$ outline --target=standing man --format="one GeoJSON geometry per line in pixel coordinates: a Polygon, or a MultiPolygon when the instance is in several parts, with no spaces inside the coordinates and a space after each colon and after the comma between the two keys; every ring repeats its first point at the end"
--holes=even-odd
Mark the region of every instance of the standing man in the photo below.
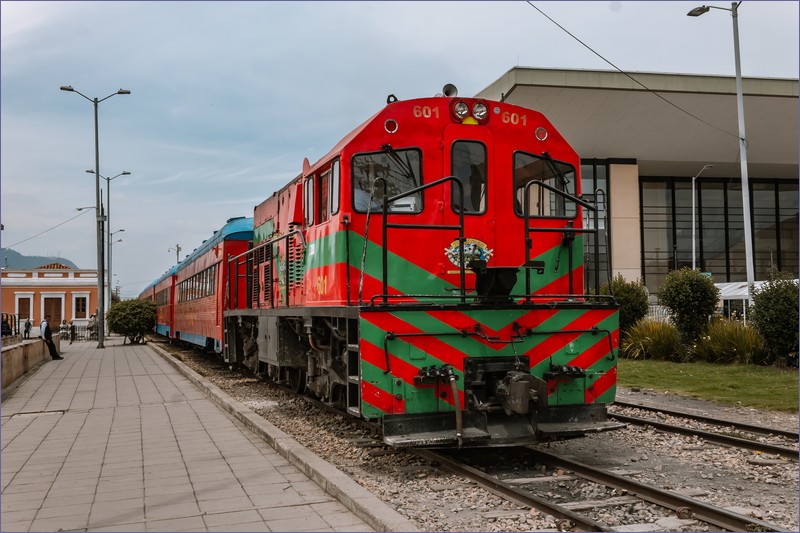
{"type": "Polygon", "coordinates": [[[52,331],[49,324],[49,320],[50,316],[46,315],[40,327],[42,331],[42,335],[44,339],[44,341],[47,345],[51,356],[53,360],[60,360],[64,358],[59,355],[52,338],[52,331]]]}
{"type": "Polygon", "coordinates": [[[70,342],[68,343],[72,344],[76,339],[76,325],[75,325],[73,320],[70,321],[69,330],[69,334],[70,342]]]}
{"type": "Polygon", "coordinates": [[[25,320],[24,327],[24,339],[29,339],[30,337],[30,332],[32,325],[29,317],[25,320]]]}

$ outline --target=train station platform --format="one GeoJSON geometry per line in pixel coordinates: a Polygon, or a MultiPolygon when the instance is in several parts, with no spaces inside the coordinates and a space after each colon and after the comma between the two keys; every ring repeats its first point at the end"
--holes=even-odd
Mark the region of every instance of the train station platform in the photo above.
{"type": "Polygon", "coordinates": [[[2,395],[2,482],[0,531],[413,531],[415,526],[352,480],[181,363],[146,345],[122,345],[122,338],[111,337],[100,350],[94,342],[62,343],[63,360],[45,362],[2,395]]]}

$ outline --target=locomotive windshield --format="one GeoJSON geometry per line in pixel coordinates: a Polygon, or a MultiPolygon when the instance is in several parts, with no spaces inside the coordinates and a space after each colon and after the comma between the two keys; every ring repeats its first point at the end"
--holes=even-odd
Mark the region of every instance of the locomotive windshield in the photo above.
{"type": "MultiPolygon", "coordinates": [[[[353,155],[351,167],[354,196],[354,209],[359,212],[366,212],[368,208],[372,211],[382,210],[383,184],[378,178],[385,180],[389,198],[415,188],[422,184],[421,175],[421,152],[417,149],[407,149],[395,150],[387,146],[383,152],[353,155]]],[[[398,200],[389,205],[389,211],[396,212],[420,213],[422,209],[422,194],[418,193],[398,200]]]]}
{"type": "Polygon", "coordinates": [[[523,217],[525,186],[530,182],[535,182],[528,188],[529,210],[529,216],[574,218],[577,214],[577,205],[572,199],[575,195],[575,168],[567,163],[553,160],[547,153],[544,157],[518,151],[514,156],[515,213],[523,217]]]}
{"type": "MultiPolygon", "coordinates": [[[[486,206],[486,192],[487,186],[486,163],[486,148],[482,143],[471,141],[458,141],[453,144],[451,155],[452,159],[452,174],[457,177],[463,186],[464,198],[464,212],[474,214],[484,213],[486,206]]],[[[454,186],[451,190],[451,203],[454,210],[458,213],[460,201],[458,188],[454,186]]]]}

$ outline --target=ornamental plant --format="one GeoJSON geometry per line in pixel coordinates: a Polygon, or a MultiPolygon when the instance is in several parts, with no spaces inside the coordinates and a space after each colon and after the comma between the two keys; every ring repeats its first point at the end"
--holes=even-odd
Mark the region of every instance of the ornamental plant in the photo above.
{"type": "Polygon", "coordinates": [[[668,321],[662,321],[645,317],[631,327],[622,337],[622,347],[620,352],[623,357],[634,359],[651,359],[675,362],[685,362],[686,354],[677,328],[668,321]]]}
{"type": "Polygon", "coordinates": [[[719,297],[719,290],[715,287],[711,278],[705,276],[698,270],[684,269],[669,271],[659,292],[659,301],[669,309],[673,321],[680,333],[682,341],[687,345],[691,345],[707,328],[709,317],[714,315],[716,311],[719,297]]]}
{"type": "Polygon", "coordinates": [[[768,273],[768,279],[761,287],[754,290],[753,297],[753,307],[750,312],[751,321],[763,338],[770,357],[765,363],[783,366],[797,366],[798,355],[798,298],[799,294],[797,281],[792,274],[773,269],[768,273]]]}
{"type": "Polygon", "coordinates": [[[648,295],[645,287],[639,279],[635,281],[627,281],[620,273],[611,280],[610,284],[602,284],[599,294],[608,295],[612,293],[619,306],[619,326],[621,335],[626,332],[640,320],[647,316],[649,308],[648,295]]]}
{"type": "Polygon", "coordinates": [[[107,319],[109,330],[125,336],[124,344],[128,339],[133,344],[141,343],[144,339],[145,334],[153,331],[157,320],[157,308],[154,302],[144,300],[134,299],[122,301],[113,305],[108,312],[107,319]]]}
{"type": "Polygon", "coordinates": [[[699,337],[692,350],[695,359],[711,363],[730,364],[759,364],[763,362],[767,354],[763,340],[755,328],[742,322],[723,318],[712,320],[704,333],[699,337]]]}

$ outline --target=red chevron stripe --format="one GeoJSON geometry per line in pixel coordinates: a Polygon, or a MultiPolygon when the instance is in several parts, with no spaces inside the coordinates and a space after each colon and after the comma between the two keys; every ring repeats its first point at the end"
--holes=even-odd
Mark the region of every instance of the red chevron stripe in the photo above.
{"type": "MultiPolygon", "coordinates": [[[[463,358],[467,355],[433,336],[425,337],[400,337],[401,340],[419,349],[445,363],[450,364],[453,368],[463,372],[464,368],[463,358]]],[[[421,333],[422,331],[391,314],[383,312],[379,313],[362,313],[362,318],[384,331],[390,331],[396,334],[405,333],[421,333]]],[[[385,367],[385,363],[380,367],[385,367]]]]}
{"type": "MultiPolygon", "coordinates": [[[[599,334],[601,339],[570,361],[568,365],[577,366],[584,369],[588,369],[602,358],[608,355],[609,351],[609,344],[608,339],[605,334],[599,334]]],[[[611,344],[615,349],[618,345],[618,332],[616,329],[611,335],[611,344]]]]}
{"type": "MultiPolygon", "coordinates": [[[[531,354],[531,367],[533,368],[552,355],[583,334],[577,331],[576,333],[562,333],[551,335],[544,341],[534,348],[535,354],[531,354]]],[[[563,330],[576,329],[589,329],[617,311],[614,308],[607,310],[596,310],[588,311],[562,328],[558,328],[563,330]]]]}
{"type": "Polygon", "coordinates": [[[388,414],[405,412],[404,400],[398,400],[391,394],[366,381],[361,381],[361,389],[362,401],[388,414]]]}
{"type": "MultiPolygon", "coordinates": [[[[500,330],[494,330],[481,322],[481,326],[488,337],[497,337],[501,339],[507,340],[516,334],[513,327],[513,322],[518,322],[523,329],[534,328],[558,313],[558,310],[553,309],[541,310],[531,311],[505,326],[500,330]]],[[[442,321],[453,328],[459,331],[466,330],[470,332],[474,332],[474,327],[479,321],[463,312],[454,310],[448,311],[437,312],[433,317],[442,321]]],[[[472,338],[479,341],[485,346],[489,347],[496,351],[502,350],[508,344],[491,343],[481,337],[473,336],[472,338]]]]}
{"type": "Polygon", "coordinates": [[[586,404],[594,403],[596,399],[606,393],[611,387],[615,386],[617,379],[617,367],[616,365],[595,380],[593,384],[585,390],[585,398],[584,400],[586,404]]]}

